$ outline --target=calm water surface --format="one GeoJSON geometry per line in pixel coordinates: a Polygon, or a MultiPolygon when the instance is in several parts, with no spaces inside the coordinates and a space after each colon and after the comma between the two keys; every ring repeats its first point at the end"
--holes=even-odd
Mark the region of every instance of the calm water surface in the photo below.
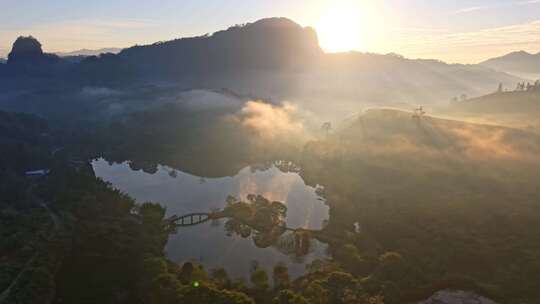
{"type": "MultiPolygon", "coordinates": [[[[306,185],[298,173],[285,173],[274,167],[260,171],[252,167],[246,167],[232,177],[206,178],[192,175],[160,165],[155,174],[132,170],[127,163],[112,164],[102,159],[93,161],[93,167],[97,176],[110,183],[116,188],[130,195],[140,203],[148,201],[159,202],[166,207],[168,216],[175,214],[180,215],[193,212],[207,212],[215,208],[223,208],[228,194],[244,200],[247,194],[260,194],[271,200],[281,201],[287,205],[288,209],[286,221],[288,226],[294,228],[301,227],[319,230],[328,216],[328,207],[317,194],[315,188],[306,185]]],[[[291,258],[274,248],[257,248],[250,238],[244,239],[238,236],[227,236],[222,225],[214,226],[208,222],[197,226],[179,229],[178,233],[170,237],[166,249],[168,258],[179,263],[188,260],[201,261],[208,270],[222,266],[234,277],[247,276],[252,260],[257,262],[268,269],[280,261],[288,265],[291,275],[296,276],[304,271],[306,263],[325,256],[326,245],[314,241],[314,247],[308,255],[300,260],[291,258]]]]}

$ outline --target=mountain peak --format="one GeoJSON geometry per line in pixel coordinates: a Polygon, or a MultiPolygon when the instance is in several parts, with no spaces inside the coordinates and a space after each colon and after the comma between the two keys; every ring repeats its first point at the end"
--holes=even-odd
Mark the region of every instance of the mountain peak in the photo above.
{"type": "Polygon", "coordinates": [[[534,73],[538,73],[540,66],[540,58],[539,54],[534,54],[526,51],[523,50],[512,52],[500,57],[489,59],[480,64],[496,70],[508,72],[534,73]]]}
{"type": "Polygon", "coordinates": [[[256,21],[250,25],[254,26],[271,27],[282,28],[301,28],[301,26],[292,20],[284,17],[272,17],[270,18],[264,18],[257,21],[256,21]]]}
{"type": "Polygon", "coordinates": [[[19,36],[13,44],[12,49],[8,57],[11,61],[14,57],[21,56],[39,56],[43,55],[42,45],[37,39],[31,36],[23,37],[25,36],[19,36]]]}
{"type": "Polygon", "coordinates": [[[25,63],[42,63],[57,59],[54,55],[47,54],[43,52],[41,43],[37,39],[32,36],[19,36],[13,44],[12,49],[8,56],[8,64],[25,63]]]}

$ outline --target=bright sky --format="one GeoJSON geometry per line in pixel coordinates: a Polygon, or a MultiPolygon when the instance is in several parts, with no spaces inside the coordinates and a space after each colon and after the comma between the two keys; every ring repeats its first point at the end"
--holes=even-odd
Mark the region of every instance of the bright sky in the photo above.
{"type": "Polygon", "coordinates": [[[354,50],[366,52],[387,53],[392,52],[413,58],[434,58],[452,62],[475,63],[485,59],[518,50],[540,53],[540,0],[478,0],[474,1],[454,0],[388,0],[384,1],[338,0],[149,0],[142,1],[126,0],[70,0],[0,0],[0,56],[6,56],[16,36],[32,34],[41,41],[46,51],[70,51],[84,48],[93,49],[108,47],[122,47],[214,32],[236,24],[256,21],[261,18],[275,16],[287,17],[304,26],[314,26],[318,32],[322,47],[328,52],[354,50]]]}

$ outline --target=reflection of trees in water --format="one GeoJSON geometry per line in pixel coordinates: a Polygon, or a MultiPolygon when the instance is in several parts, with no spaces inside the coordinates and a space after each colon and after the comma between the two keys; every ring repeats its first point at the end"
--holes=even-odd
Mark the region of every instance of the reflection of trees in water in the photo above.
{"type": "Polygon", "coordinates": [[[287,211],[287,207],[283,203],[275,201],[271,202],[262,196],[251,194],[247,196],[247,202],[239,201],[233,197],[228,197],[225,209],[221,212],[222,216],[229,218],[225,224],[225,229],[228,235],[236,234],[245,238],[253,236],[253,240],[256,245],[261,248],[265,248],[271,246],[280,235],[286,230],[285,225],[285,219],[287,211]]]}
{"type": "Polygon", "coordinates": [[[275,201],[271,202],[263,196],[250,194],[247,198],[247,202],[239,201],[233,197],[228,197],[227,202],[227,206],[221,211],[214,211],[211,217],[218,218],[227,218],[224,228],[228,236],[237,235],[244,238],[251,237],[255,245],[260,248],[267,248],[272,246],[279,251],[300,261],[305,256],[311,252],[314,248],[314,243],[312,240],[312,235],[315,231],[300,229],[294,229],[286,227],[285,220],[287,208],[283,203],[275,201]]]}
{"type": "Polygon", "coordinates": [[[274,166],[284,173],[290,173],[288,172],[294,173],[298,173],[301,171],[301,167],[295,163],[291,161],[282,160],[278,160],[273,162],[274,166]]]}
{"type": "Polygon", "coordinates": [[[310,233],[306,231],[299,230],[297,231],[292,231],[284,234],[274,243],[274,247],[279,251],[284,254],[290,256],[298,262],[303,262],[303,258],[315,249],[316,242],[313,241],[310,233]]]}
{"type": "Polygon", "coordinates": [[[158,165],[155,163],[143,161],[129,161],[128,164],[130,168],[134,171],[138,171],[141,170],[146,173],[150,174],[154,174],[158,172],[158,165]]]}
{"type": "Polygon", "coordinates": [[[251,173],[262,172],[266,171],[274,167],[284,173],[298,173],[301,171],[301,167],[292,161],[286,160],[275,160],[273,161],[267,161],[267,162],[250,165],[250,171],[251,173]]]}
{"type": "Polygon", "coordinates": [[[324,241],[328,239],[324,237],[324,230],[312,230],[300,228],[296,229],[286,227],[285,219],[287,212],[287,208],[283,203],[276,201],[271,201],[260,195],[251,194],[247,196],[247,201],[241,201],[230,195],[227,199],[225,208],[221,210],[217,209],[212,210],[211,213],[204,213],[191,214],[180,216],[175,215],[168,219],[169,223],[173,229],[185,226],[191,226],[206,222],[211,220],[213,226],[218,226],[221,219],[225,219],[224,230],[228,236],[238,235],[243,238],[247,238],[251,237],[255,245],[260,248],[274,247],[279,251],[295,259],[299,262],[315,248],[316,243],[313,239],[324,241]],[[200,220],[202,215],[203,220],[200,220]]]}
{"type": "Polygon", "coordinates": [[[325,194],[325,190],[324,186],[320,185],[317,184],[315,188],[315,192],[319,198],[320,200],[324,200],[325,194]]]}

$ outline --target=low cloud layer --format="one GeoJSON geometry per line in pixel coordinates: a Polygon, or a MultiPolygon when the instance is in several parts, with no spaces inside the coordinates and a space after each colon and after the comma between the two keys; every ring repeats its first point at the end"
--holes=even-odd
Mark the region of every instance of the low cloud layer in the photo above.
{"type": "Polygon", "coordinates": [[[203,90],[192,90],[188,91],[182,92],[176,96],[175,102],[182,105],[182,106],[191,111],[223,110],[232,109],[238,109],[242,107],[243,102],[241,99],[231,96],[224,95],[224,94],[211,91],[203,90]]]}
{"type": "Polygon", "coordinates": [[[104,87],[84,87],[81,91],[80,95],[84,98],[102,98],[118,96],[123,94],[122,92],[108,88],[104,87]]]}
{"type": "Polygon", "coordinates": [[[308,134],[300,117],[301,115],[299,109],[295,106],[286,102],[280,105],[274,105],[258,101],[248,101],[240,111],[237,116],[242,125],[253,130],[262,138],[266,140],[273,140],[279,137],[283,137],[287,139],[306,139],[308,134]]]}

